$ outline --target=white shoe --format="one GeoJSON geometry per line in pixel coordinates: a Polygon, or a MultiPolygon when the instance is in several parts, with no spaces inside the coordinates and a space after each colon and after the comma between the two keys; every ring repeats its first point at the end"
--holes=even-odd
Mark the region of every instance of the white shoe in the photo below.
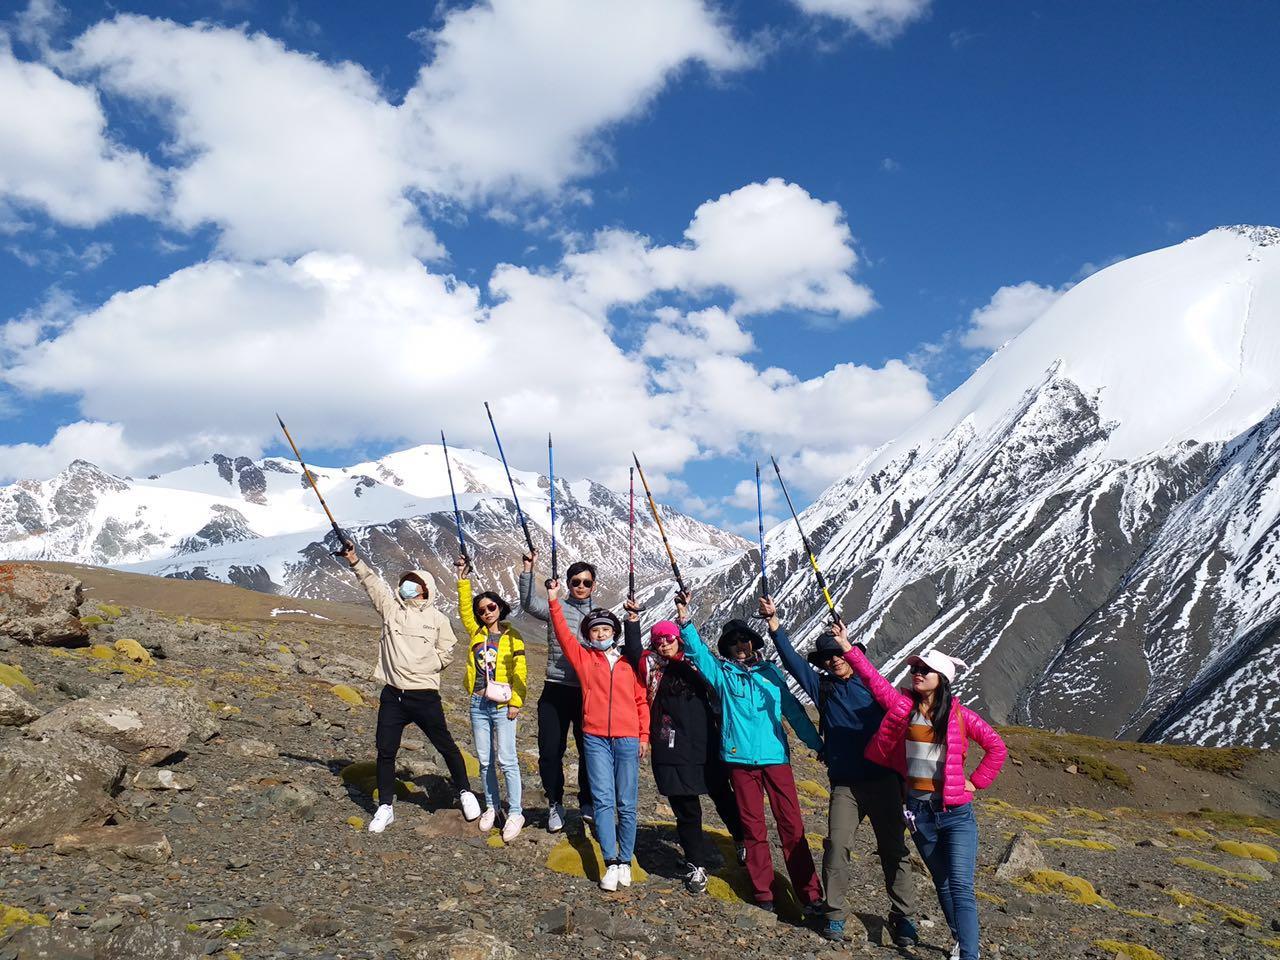
{"type": "Polygon", "coordinates": [[[617,890],[619,885],[620,869],[618,865],[609,865],[605,873],[600,882],[601,889],[609,892],[613,892],[617,890]]]}
{"type": "Polygon", "coordinates": [[[394,813],[393,806],[389,804],[383,804],[378,807],[367,829],[372,833],[380,833],[384,831],[386,827],[394,822],[394,813]]]}
{"type": "Polygon", "coordinates": [[[550,805],[548,812],[547,829],[549,833],[556,833],[561,832],[564,828],[564,810],[562,804],[556,803],[550,805]]]}
{"type": "Polygon", "coordinates": [[[493,807],[489,807],[480,816],[478,825],[481,832],[487,832],[493,828],[496,818],[496,811],[493,807]]]}
{"type": "Polygon", "coordinates": [[[513,816],[509,816],[503,828],[501,836],[504,843],[510,843],[519,835],[524,825],[525,819],[522,814],[517,814],[513,816]]]}
{"type": "Polygon", "coordinates": [[[631,864],[618,864],[619,876],[619,885],[622,887],[630,887],[632,883],[631,864]]]}
{"type": "Polygon", "coordinates": [[[475,794],[470,791],[462,791],[459,798],[464,819],[468,822],[472,822],[478,819],[481,815],[481,808],[475,794]]]}
{"type": "Polygon", "coordinates": [[[957,941],[952,948],[949,956],[949,960],[959,960],[960,956],[960,945],[957,941]]]}

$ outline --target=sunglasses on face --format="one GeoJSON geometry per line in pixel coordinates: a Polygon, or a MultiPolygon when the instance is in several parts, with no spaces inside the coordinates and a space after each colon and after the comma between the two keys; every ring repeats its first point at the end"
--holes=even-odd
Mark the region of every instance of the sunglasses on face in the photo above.
{"type": "Polygon", "coordinates": [[[495,603],[489,603],[478,606],[478,608],[480,613],[484,614],[485,613],[495,612],[500,609],[495,603]]]}
{"type": "Polygon", "coordinates": [[[568,582],[571,587],[591,588],[594,582],[591,578],[575,577],[568,582]]]}
{"type": "Polygon", "coordinates": [[[912,675],[924,676],[934,672],[932,669],[926,666],[917,664],[910,667],[910,671],[912,675]]]}

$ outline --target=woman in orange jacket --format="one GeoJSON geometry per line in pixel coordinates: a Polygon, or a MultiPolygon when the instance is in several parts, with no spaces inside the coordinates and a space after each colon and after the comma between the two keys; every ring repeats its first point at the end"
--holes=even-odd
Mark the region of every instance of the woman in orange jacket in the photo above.
{"type": "Polygon", "coordinates": [[[581,684],[583,700],[583,744],[594,801],[596,831],[607,869],[599,884],[606,892],[630,885],[637,820],[639,760],[648,754],[649,710],[646,690],[630,663],[621,655],[621,623],[609,609],[593,609],[583,617],[578,638],[568,627],[559,599],[559,580],[548,583],[548,598],[552,625],[563,652],[581,684]]]}

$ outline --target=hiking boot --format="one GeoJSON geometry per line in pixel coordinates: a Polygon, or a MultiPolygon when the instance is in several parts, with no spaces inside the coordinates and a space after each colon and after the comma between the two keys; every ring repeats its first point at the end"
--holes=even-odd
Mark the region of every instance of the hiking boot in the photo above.
{"type": "Polygon", "coordinates": [[[808,919],[813,919],[823,917],[831,910],[824,900],[818,900],[807,904],[803,908],[803,914],[808,919]]]}
{"type": "Polygon", "coordinates": [[[825,924],[821,932],[822,937],[829,941],[839,942],[844,940],[845,920],[828,919],[825,924]]]}
{"type": "Polygon", "coordinates": [[[631,886],[632,880],[631,865],[627,863],[618,864],[619,878],[619,885],[625,888],[631,886]]]}
{"type": "Polygon", "coordinates": [[[460,792],[459,800],[464,819],[468,822],[475,822],[481,815],[481,809],[477,797],[470,790],[460,792]]]}
{"type": "Polygon", "coordinates": [[[508,817],[501,833],[502,839],[504,843],[510,843],[519,835],[525,822],[525,817],[521,814],[516,814],[508,817]]]}
{"type": "Polygon", "coordinates": [[[893,943],[900,948],[911,948],[918,945],[919,939],[917,928],[911,920],[905,916],[891,917],[891,935],[893,943]]]}
{"type": "Polygon", "coordinates": [[[684,885],[687,891],[692,894],[700,894],[706,891],[708,879],[706,870],[703,867],[687,864],[687,871],[684,880],[684,885]]]}
{"type": "Polygon", "coordinates": [[[493,828],[496,818],[496,810],[492,807],[488,807],[480,816],[478,825],[480,831],[487,833],[493,828]]]}
{"type": "Polygon", "coordinates": [[[580,814],[584,823],[590,824],[594,823],[594,806],[591,802],[587,802],[580,805],[580,814]]]}
{"type": "Polygon", "coordinates": [[[374,833],[382,833],[394,820],[394,813],[392,805],[388,804],[383,804],[378,807],[368,827],[368,831],[374,833]]]}
{"type": "Polygon", "coordinates": [[[564,827],[564,812],[563,805],[559,803],[549,804],[547,826],[548,833],[557,833],[563,831],[564,827]]]}
{"type": "Polygon", "coordinates": [[[619,885],[619,866],[615,864],[611,864],[607,868],[600,882],[601,889],[609,892],[613,892],[617,890],[619,885]]]}

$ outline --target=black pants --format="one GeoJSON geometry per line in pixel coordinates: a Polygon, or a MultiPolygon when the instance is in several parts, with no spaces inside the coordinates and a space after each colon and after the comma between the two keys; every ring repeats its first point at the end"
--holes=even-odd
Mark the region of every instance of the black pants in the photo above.
{"type": "MultiPolygon", "coordinates": [[[[667,798],[676,818],[676,832],[687,862],[705,868],[707,864],[707,847],[703,830],[703,821],[701,799],[699,795],[672,795],[667,798]]],[[[706,766],[705,777],[709,793],[718,813],[736,843],[741,843],[744,835],[739,811],[727,770],[722,763],[717,762],[706,766]]]]}
{"type": "Polygon", "coordinates": [[[578,797],[580,806],[592,802],[582,741],[582,695],[580,687],[549,681],[544,684],[537,704],[539,771],[543,789],[549,804],[563,803],[565,780],[563,769],[563,761],[571,726],[578,753],[578,797]]]}
{"type": "Polygon", "coordinates": [[[459,792],[470,790],[465,762],[447,727],[439,694],[436,690],[401,690],[386,684],[382,690],[376,728],[378,804],[390,804],[394,802],[396,757],[400,746],[404,727],[413,722],[419,727],[444,760],[455,790],[459,792]]]}

